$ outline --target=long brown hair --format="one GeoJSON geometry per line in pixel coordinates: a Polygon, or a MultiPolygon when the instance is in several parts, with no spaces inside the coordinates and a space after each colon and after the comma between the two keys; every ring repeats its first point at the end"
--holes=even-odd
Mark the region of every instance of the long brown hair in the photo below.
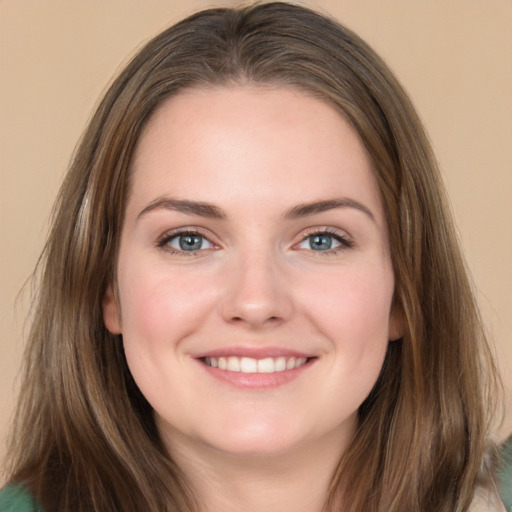
{"type": "Polygon", "coordinates": [[[48,511],[100,511],[197,510],[197,504],[182,472],[165,453],[153,421],[152,410],[132,379],[125,360],[121,336],[112,336],[103,325],[102,300],[108,284],[115,283],[116,261],[129,181],[130,163],[139,135],[154,110],[164,99],[188,87],[230,83],[277,84],[299,88],[337,107],[358,133],[370,157],[385,207],[396,282],[395,301],[405,320],[404,338],[390,343],[384,366],[375,388],[360,408],[358,430],[334,475],[324,510],[339,511],[342,495],[344,512],[464,512],[470,504],[484,461],[494,394],[494,367],[454,231],[437,166],[421,124],[405,92],[379,57],[355,34],[330,19],[305,8],[283,3],[264,3],[238,9],[212,9],[197,13],[160,34],[139,52],[110,87],[83,136],[57,200],[52,228],[40,262],[40,278],[35,313],[24,361],[24,378],[12,434],[8,479],[27,485],[48,511]]]}

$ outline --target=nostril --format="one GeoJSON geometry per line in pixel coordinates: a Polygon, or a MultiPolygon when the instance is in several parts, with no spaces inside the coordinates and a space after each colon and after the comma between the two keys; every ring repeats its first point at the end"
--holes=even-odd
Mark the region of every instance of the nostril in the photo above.
{"type": "Polygon", "coordinates": [[[282,320],[280,317],[276,316],[271,316],[267,318],[262,320],[258,318],[251,317],[245,318],[241,316],[234,316],[231,318],[231,322],[236,323],[253,323],[255,322],[261,324],[273,323],[277,323],[281,321],[282,320]]]}

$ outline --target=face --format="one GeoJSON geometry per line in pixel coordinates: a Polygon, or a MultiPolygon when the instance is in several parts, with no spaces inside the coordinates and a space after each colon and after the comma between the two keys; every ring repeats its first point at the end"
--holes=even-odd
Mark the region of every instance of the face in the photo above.
{"type": "Polygon", "coordinates": [[[234,86],[188,90],[162,104],[152,117],[140,139],[132,165],[133,179],[127,205],[118,258],[117,301],[110,289],[104,299],[104,321],[111,332],[122,334],[128,365],[140,389],[154,409],[159,432],[170,448],[180,442],[237,454],[277,454],[322,442],[347,443],[355,428],[358,408],[376,383],[389,341],[399,336],[400,325],[392,309],[394,282],[383,210],[370,162],[354,130],[334,108],[295,89],[234,86]]]}

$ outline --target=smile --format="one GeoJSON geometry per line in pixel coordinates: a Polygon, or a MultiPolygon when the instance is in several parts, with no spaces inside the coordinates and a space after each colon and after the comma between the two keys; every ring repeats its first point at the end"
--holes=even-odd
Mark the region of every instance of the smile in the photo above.
{"type": "Polygon", "coordinates": [[[258,373],[263,374],[282,372],[295,369],[305,365],[309,358],[302,357],[269,357],[261,359],[246,357],[228,356],[230,357],[207,357],[203,358],[204,363],[210,367],[228,371],[250,374],[258,373]]]}

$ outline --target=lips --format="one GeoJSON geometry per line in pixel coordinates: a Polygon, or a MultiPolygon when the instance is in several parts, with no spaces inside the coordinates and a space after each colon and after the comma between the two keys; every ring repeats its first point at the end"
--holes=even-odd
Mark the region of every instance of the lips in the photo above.
{"type": "Polygon", "coordinates": [[[294,380],[315,362],[319,357],[309,354],[276,347],[237,347],[213,350],[202,354],[198,354],[194,357],[209,374],[219,380],[239,388],[263,389],[280,386],[294,380]]]}

